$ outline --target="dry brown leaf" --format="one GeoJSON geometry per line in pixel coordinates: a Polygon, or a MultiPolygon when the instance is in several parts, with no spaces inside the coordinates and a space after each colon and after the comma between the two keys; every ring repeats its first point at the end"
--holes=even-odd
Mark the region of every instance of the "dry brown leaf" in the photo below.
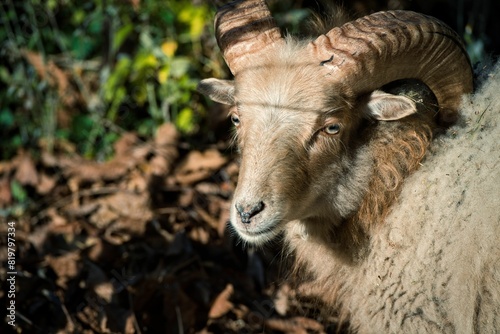
{"type": "Polygon", "coordinates": [[[219,169],[227,162],[227,158],[223,157],[220,152],[214,149],[210,149],[202,153],[198,151],[191,151],[185,159],[180,163],[178,168],[175,173],[177,182],[184,185],[191,184],[205,179],[211,175],[215,171],[219,169]]]}
{"type": "Polygon", "coordinates": [[[31,154],[25,152],[21,152],[17,158],[16,156],[17,168],[14,177],[20,184],[25,185],[36,186],[39,181],[39,177],[34,163],[31,157],[31,154]]]}
{"type": "Polygon", "coordinates": [[[4,176],[0,178],[0,207],[6,207],[10,205],[12,201],[12,197],[10,184],[10,180],[8,177],[4,176]]]}
{"type": "Polygon", "coordinates": [[[195,186],[195,190],[198,192],[202,194],[208,195],[209,194],[215,194],[215,195],[220,193],[220,190],[219,185],[215,184],[216,183],[204,182],[200,182],[195,186]]]}
{"type": "Polygon", "coordinates": [[[119,192],[107,197],[106,204],[110,206],[114,212],[116,212],[122,217],[127,217],[132,219],[143,220],[150,220],[152,217],[152,213],[149,207],[149,197],[147,193],[136,193],[125,191],[119,192]]]}
{"type": "Polygon", "coordinates": [[[95,285],[94,285],[93,289],[96,294],[108,303],[111,303],[114,292],[114,288],[112,282],[108,281],[104,282],[102,282],[95,285]]]}
{"type": "Polygon", "coordinates": [[[133,170],[128,174],[128,179],[126,184],[126,188],[128,191],[137,192],[145,192],[148,188],[148,182],[147,180],[142,173],[138,170],[133,170]]]}
{"type": "Polygon", "coordinates": [[[58,213],[55,207],[51,207],[47,210],[46,214],[50,219],[50,229],[52,230],[55,228],[66,225],[67,223],[67,219],[62,216],[58,213]]]}
{"type": "Polygon", "coordinates": [[[89,219],[90,222],[100,229],[106,229],[105,236],[108,241],[114,244],[120,244],[130,239],[131,235],[143,235],[147,224],[152,219],[153,214],[149,206],[149,197],[147,193],[136,193],[125,191],[121,191],[111,195],[97,199],[95,202],[99,203],[99,208],[93,213],[89,219]]]}
{"type": "Polygon", "coordinates": [[[212,171],[206,170],[197,170],[199,171],[194,171],[189,173],[183,174],[176,174],[175,177],[176,182],[181,185],[190,185],[195,183],[206,179],[211,175],[212,175],[212,171]]]}
{"type": "Polygon", "coordinates": [[[57,157],[51,153],[47,152],[48,151],[43,151],[41,154],[41,159],[40,159],[43,166],[48,167],[59,167],[59,162],[57,157]]]}
{"type": "Polygon", "coordinates": [[[120,156],[128,154],[129,152],[134,146],[138,141],[138,138],[136,134],[132,132],[127,132],[122,135],[113,145],[115,153],[116,156],[120,156]]]}
{"type": "Polygon", "coordinates": [[[77,218],[87,216],[93,213],[98,209],[100,205],[98,201],[88,203],[84,204],[75,206],[71,204],[64,208],[64,213],[70,216],[70,217],[77,218]]]}
{"type": "Polygon", "coordinates": [[[162,156],[158,156],[158,155],[154,157],[153,157],[150,162],[150,169],[152,174],[157,176],[169,174],[168,173],[170,170],[170,165],[168,161],[162,156]]]}
{"type": "Polygon", "coordinates": [[[150,161],[152,173],[155,175],[166,175],[172,171],[174,162],[178,159],[179,153],[176,147],[170,144],[166,144],[162,146],[156,145],[154,151],[155,157],[150,161]]]}
{"type": "Polygon", "coordinates": [[[179,134],[175,126],[171,123],[163,123],[157,130],[155,138],[155,144],[158,146],[165,146],[176,145],[178,141],[179,135],[179,134]]]}
{"type": "Polygon", "coordinates": [[[243,319],[247,318],[250,312],[250,310],[246,305],[242,304],[237,304],[232,311],[235,315],[236,315],[237,319],[243,319]]]}
{"type": "Polygon", "coordinates": [[[15,167],[12,161],[0,161],[0,175],[2,174],[6,174],[10,173],[11,170],[15,167]]]}
{"type": "Polygon", "coordinates": [[[134,235],[143,235],[146,229],[149,220],[143,219],[120,218],[113,224],[107,228],[105,235],[106,239],[114,244],[120,244],[129,240],[134,235]]]}
{"type": "Polygon", "coordinates": [[[234,308],[234,304],[229,300],[234,291],[232,284],[228,284],[225,288],[216,298],[210,309],[208,316],[211,319],[222,317],[224,315],[234,308]]]}
{"type": "Polygon", "coordinates": [[[119,156],[114,158],[114,159],[104,163],[99,163],[87,161],[80,161],[74,162],[64,169],[65,174],[69,177],[77,178],[81,182],[95,182],[103,180],[108,181],[119,179],[125,175],[136,163],[136,161],[127,156],[119,156]]]}
{"type": "Polygon", "coordinates": [[[104,229],[106,228],[117,219],[119,218],[119,214],[112,210],[110,208],[108,205],[100,205],[98,209],[93,213],[89,219],[90,222],[95,226],[100,229],[104,229]]]}
{"type": "Polygon", "coordinates": [[[213,149],[209,149],[202,153],[198,151],[193,151],[189,154],[181,168],[182,171],[186,171],[188,172],[194,170],[207,169],[212,170],[216,170],[220,168],[227,162],[227,158],[223,157],[218,150],[213,149]]]}
{"type": "Polygon", "coordinates": [[[147,144],[138,145],[134,147],[133,148],[129,154],[129,158],[140,163],[144,161],[148,155],[152,152],[152,148],[150,144],[146,143],[147,144]]]}
{"type": "MultiPolygon", "coordinates": [[[[92,305],[86,305],[81,309],[77,312],[76,316],[78,320],[87,325],[91,328],[91,332],[94,333],[102,333],[101,329],[99,327],[99,317],[100,315],[94,308],[95,305],[91,304],[92,305]]],[[[92,297],[88,297],[90,301],[92,297]]]]}
{"type": "Polygon", "coordinates": [[[210,241],[210,236],[209,232],[205,229],[200,227],[194,227],[189,233],[189,237],[194,241],[198,242],[201,244],[208,244],[210,241]]]}
{"type": "Polygon", "coordinates": [[[124,334],[132,334],[136,333],[135,323],[136,321],[134,314],[131,312],[129,312],[126,317],[124,328],[124,334]]]}
{"type": "Polygon", "coordinates": [[[31,244],[36,249],[39,254],[43,253],[43,248],[46,243],[50,228],[49,224],[45,224],[47,225],[38,226],[32,231],[28,237],[28,240],[31,244]]]}
{"type": "Polygon", "coordinates": [[[309,330],[315,331],[317,333],[325,333],[324,327],[318,322],[312,319],[303,317],[296,317],[288,319],[275,319],[277,318],[270,319],[265,320],[266,327],[270,329],[281,331],[288,334],[305,334],[309,333],[309,330]]]}
{"type": "Polygon", "coordinates": [[[49,193],[53,190],[57,183],[57,179],[54,177],[49,176],[45,173],[41,173],[40,176],[39,181],[36,187],[37,192],[41,195],[45,195],[49,193]]]}

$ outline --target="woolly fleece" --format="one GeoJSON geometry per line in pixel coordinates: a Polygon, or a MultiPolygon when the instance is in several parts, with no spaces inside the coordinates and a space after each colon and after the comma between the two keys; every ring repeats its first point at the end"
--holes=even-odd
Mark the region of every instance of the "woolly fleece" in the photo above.
{"type": "Polygon", "coordinates": [[[361,333],[500,333],[500,121],[500,61],[490,73],[481,88],[474,94],[464,98],[461,109],[462,123],[450,129],[446,135],[436,138],[428,155],[420,169],[405,181],[402,193],[383,227],[373,235],[370,253],[360,266],[341,271],[343,278],[352,281],[345,284],[341,305],[349,311],[351,327],[361,333]]]}

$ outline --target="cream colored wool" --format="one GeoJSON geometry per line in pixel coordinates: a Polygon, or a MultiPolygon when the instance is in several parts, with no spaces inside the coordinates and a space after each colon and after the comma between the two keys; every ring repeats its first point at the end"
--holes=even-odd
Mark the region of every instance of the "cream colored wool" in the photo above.
{"type": "Polygon", "coordinates": [[[367,253],[357,264],[344,264],[325,244],[311,245],[311,241],[288,234],[291,245],[309,268],[316,274],[315,281],[325,300],[340,310],[354,331],[360,333],[500,333],[500,79],[500,63],[498,63],[481,88],[474,94],[464,98],[461,109],[462,120],[460,125],[452,127],[447,134],[436,138],[421,167],[405,181],[401,194],[385,222],[371,232],[367,253]]]}

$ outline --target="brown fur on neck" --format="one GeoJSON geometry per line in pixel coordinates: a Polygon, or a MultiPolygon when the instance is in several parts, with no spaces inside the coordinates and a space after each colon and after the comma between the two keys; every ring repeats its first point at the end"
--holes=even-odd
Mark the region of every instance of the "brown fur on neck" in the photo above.
{"type": "Polygon", "coordinates": [[[404,179],[417,169],[427,151],[432,138],[433,129],[428,120],[424,122],[425,115],[418,114],[410,117],[403,122],[379,123],[370,135],[370,151],[373,152],[374,170],[369,184],[369,188],[362,201],[358,211],[348,219],[353,224],[362,226],[367,232],[372,228],[383,222],[390,210],[391,206],[399,195],[404,179]]]}

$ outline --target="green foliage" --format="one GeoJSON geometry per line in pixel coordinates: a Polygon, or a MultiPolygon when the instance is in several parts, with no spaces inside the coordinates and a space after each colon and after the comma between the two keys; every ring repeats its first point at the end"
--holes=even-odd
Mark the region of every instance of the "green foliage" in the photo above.
{"type": "Polygon", "coordinates": [[[118,136],[116,131],[133,130],[150,137],[162,122],[172,122],[187,136],[201,131],[206,109],[194,89],[202,73],[210,72],[204,75],[222,76],[224,71],[222,59],[214,47],[212,26],[213,8],[203,2],[184,0],[159,1],[88,0],[84,1],[62,0],[43,0],[22,1],[6,0],[0,7],[0,83],[8,88],[0,91],[0,129],[3,135],[0,160],[9,158],[21,147],[34,147],[42,140],[70,140],[83,155],[94,158],[106,158],[110,152],[110,145],[118,136]]]}
{"type": "MultiPolygon", "coordinates": [[[[151,136],[162,122],[173,122],[185,136],[204,134],[203,123],[206,112],[205,99],[201,100],[195,89],[197,82],[204,77],[227,77],[223,60],[215,46],[213,27],[214,9],[204,1],[188,0],[33,0],[27,1],[5,0],[0,3],[0,84],[7,89],[0,89],[0,129],[2,136],[0,143],[0,160],[10,158],[21,148],[35,148],[40,142],[47,143],[46,148],[51,149],[60,141],[70,141],[81,154],[91,158],[106,159],[111,152],[110,144],[117,138],[119,132],[133,130],[144,136],[151,136]]],[[[296,33],[309,15],[308,9],[293,7],[292,1],[269,1],[278,24],[285,27],[288,32],[296,33]]],[[[472,26],[468,25],[464,35],[473,63],[485,57],[485,44],[473,34],[472,26]]]]}

